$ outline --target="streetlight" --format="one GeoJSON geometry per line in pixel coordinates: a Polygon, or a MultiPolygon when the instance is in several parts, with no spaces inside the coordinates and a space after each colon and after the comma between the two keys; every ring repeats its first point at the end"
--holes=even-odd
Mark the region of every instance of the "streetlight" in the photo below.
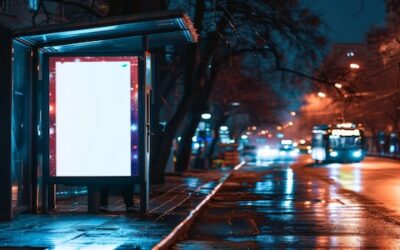
{"type": "Polygon", "coordinates": [[[343,88],[342,87],[342,84],[338,83],[335,83],[334,86],[339,89],[343,88]]]}
{"type": "Polygon", "coordinates": [[[209,113],[203,113],[201,116],[202,119],[207,120],[211,119],[211,116],[213,116],[209,113]]]}
{"type": "Polygon", "coordinates": [[[240,106],[240,103],[238,102],[231,102],[231,104],[230,102],[231,106],[235,106],[236,107],[240,106]]]}
{"type": "Polygon", "coordinates": [[[348,66],[352,69],[359,69],[360,67],[360,65],[356,63],[352,63],[348,66]]]}
{"type": "Polygon", "coordinates": [[[318,92],[318,94],[317,95],[322,98],[325,98],[326,96],[326,94],[322,92],[318,92]]]}
{"type": "Polygon", "coordinates": [[[290,113],[291,116],[296,116],[296,112],[293,111],[291,112],[290,113]]]}
{"type": "Polygon", "coordinates": [[[221,126],[220,129],[222,131],[227,131],[228,129],[228,127],[224,125],[225,126],[221,126]]]}
{"type": "Polygon", "coordinates": [[[289,126],[293,126],[293,122],[291,120],[288,124],[289,126]]]}

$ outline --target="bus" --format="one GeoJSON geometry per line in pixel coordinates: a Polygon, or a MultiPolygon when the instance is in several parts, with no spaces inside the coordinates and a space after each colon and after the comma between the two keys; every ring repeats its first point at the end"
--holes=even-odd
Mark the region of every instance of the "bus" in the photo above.
{"type": "Polygon", "coordinates": [[[318,125],[313,127],[312,136],[312,151],[311,155],[313,160],[317,163],[322,162],[361,162],[365,157],[365,138],[363,129],[351,123],[339,123],[341,124],[329,125],[318,125]]]}

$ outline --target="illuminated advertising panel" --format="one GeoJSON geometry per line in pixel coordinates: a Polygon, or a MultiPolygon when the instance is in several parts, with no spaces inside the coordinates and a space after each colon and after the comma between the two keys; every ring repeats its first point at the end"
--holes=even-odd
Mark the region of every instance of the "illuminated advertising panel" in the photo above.
{"type": "Polygon", "coordinates": [[[106,56],[86,57],[57,57],[49,57],[49,165],[51,177],[123,177],[138,176],[138,62],[138,56],[130,56],[110,57],[106,56]]]}

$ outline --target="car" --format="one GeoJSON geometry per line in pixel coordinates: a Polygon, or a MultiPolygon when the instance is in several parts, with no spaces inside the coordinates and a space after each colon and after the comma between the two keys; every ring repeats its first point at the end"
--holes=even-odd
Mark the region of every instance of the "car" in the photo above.
{"type": "Polygon", "coordinates": [[[291,140],[282,140],[281,145],[279,149],[279,159],[288,160],[290,160],[298,156],[300,149],[294,146],[291,140]]]}
{"type": "Polygon", "coordinates": [[[271,146],[267,145],[264,146],[258,149],[257,154],[257,159],[260,161],[270,161],[275,160],[278,158],[279,154],[279,152],[277,148],[271,148],[271,146]]]}
{"type": "Polygon", "coordinates": [[[300,144],[296,147],[299,149],[299,153],[304,154],[310,154],[311,152],[311,145],[309,144],[300,144]]]}
{"type": "Polygon", "coordinates": [[[298,155],[299,151],[299,149],[295,147],[287,145],[283,145],[279,150],[279,155],[281,158],[284,157],[294,157],[298,155]]]}

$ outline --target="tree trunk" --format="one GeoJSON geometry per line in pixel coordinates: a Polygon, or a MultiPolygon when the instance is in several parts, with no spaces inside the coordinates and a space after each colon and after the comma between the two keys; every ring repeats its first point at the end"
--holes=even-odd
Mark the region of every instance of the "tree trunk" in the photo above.
{"type": "Polygon", "coordinates": [[[213,161],[213,157],[216,147],[218,140],[219,142],[220,137],[219,128],[221,126],[215,126],[214,129],[214,136],[210,145],[209,149],[207,153],[208,163],[209,161],[209,166],[212,166],[213,161]]]}
{"type": "Polygon", "coordinates": [[[216,123],[214,127],[214,135],[215,135],[212,140],[209,150],[207,153],[207,157],[209,162],[210,167],[212,164],[212,158],[214,154],[218,140],[220,139],[220,135],[219,132],[220,126],[222,126],[226,121],[229,117],[230,116],[226,114],[222,114],[222,116],[216,123]]]}
{"type": "MultiPolygon", "coordinates": [[[[189,122],[185,127],[179,147],[178,156],[177,167],[180,171],[184,171],[188,169],[190,163],[191,149],[192,138],[194,135],[199,122],[200,121],[202,112],[206,109],[208,100],[210,96],[212,90],[213,84],[217,76],[218,68],[220,64],[216,63],[212,69],[211,73],[209,77],[207,77],[206,73],[202,74],[205,77],[204,80],[198,79],[199,82],[204,81],[202,91],[198,95],[192,106],[189,118],[189,122]]],[[[206,70],[210,62],[209,62],[215,53],[215,51],[210,55],[209,60],[205,61],[199,70],[206,70]]]]}
{"type": "MultiPolygon", "coordinates": [[[[165,171],[166,164],[167,164],[171,146],[176,133],[182,121],[191,108],[198,97],[199,91],[206,76],[209,61],[213,54],[221,38],[219,32],[211,32],[206,40],[206,50],[202,52],[202,57],[198,57],[198,47],[191,45],[187,58],[189,59],[185,72],[185,93],[176,111],[171,119],[168,123],[165,130],[161,135],[157,152],[154,157],[154,171],[160,174],[155,174],[153,180],[155,183],[163,182],[163,174],[165,171]],[[198,63],[195,62],[199,59],[198,63]]],[[[204,16],[205,6],[204,1],[198,0],[196,2],[195,25],[197,29],[201,30],[204,16]]],[[[191,147],[185,149],[185,156],[181,155],[179,164],[177,162],[177,169],[187,169],[190,156],[191,147]]],[[[182,140],[191,140],[196,128],[197,124],[188,127],[185,138],[182,137],[182,140]]],[[[224,30],[228,22],[228,18],[225,17],[220,20],[217,25],[218,29],[216,30],[224,30]]],[[[192,113],[193,117],[193,123],[197,122],[198,124],[200,114],[192,113]]],[[[208,99],[208,96],[200,100],[201,103],[208,99]]]]}
{"type": "MultiPolygon", "coordinates": [[[[198,50],[198,46],[193,44],[188,46],[186,66],[185,69],[185,78],[184,82],[185,86],[185,93],[181,100],[177,109],[164,130],[160,135],[160,137],[156,152],[155,151],[153,161],[155,174],[152,180],[155,183],[162,183],[164,180],[164,174],[170,153],[172,143],[176,133],[195,99],[198,85],[194,84],[194,76],[196,68],[196,61],[198,50]]],[[[194,17],[194,24],[197,29],[202,30],[205,10],[205,3],[201,0],[196,0],[196,11],[194,17]]]]}
{"type": "Polygon", "coordinates": [[[189,168],[192,145],[192,138],[194,135],[198,124],[200,120],[200,115],[192,112],[189,116],[189,122],[184,129],[183,134],[182,132],[181,140],[179,144],[179,148],[177,158],[177,162],[176,169],[178,172],[182,172],[187,170],[189,168]]]}
{"type": "Polygon", "coordinates": [[[153,165],[154,163],[154,168],[153,180],[152,178],[153,183],[162,183],[164,180],[164,174],[170,153],[171,147],[173,140],[181,122],[189,110],[189,108],[193,102],[194,96],[186,95],[183,99],[180,104],[172,119],[168,123],[164,131],[161,133],[159,142],[157,146],[156,152],[154,152],[153,165]]]}

